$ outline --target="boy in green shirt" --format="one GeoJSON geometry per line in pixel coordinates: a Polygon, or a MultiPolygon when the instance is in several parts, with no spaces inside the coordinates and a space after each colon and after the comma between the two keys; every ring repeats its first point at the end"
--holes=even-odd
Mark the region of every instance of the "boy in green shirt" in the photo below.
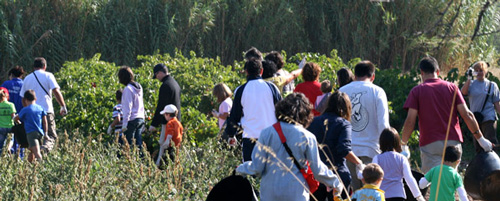
{"type": "Polygon", "coordinates": [[[455,191],[457,190],[459,194],[460,201],[468,201],[467,194],[463,185],[462,179],[456,170],[456,168],[460,162],[461,154],[461,148],[454,146],[448,146],[445,151],[444,161],[443,165],[439,165],[434,167],[419,181],[419,185],[421,189],[426,188],[429,184],[433,184],[431,186],[430,197],[429,201],[436,201],[436,196],[437,186],[439,177],[441,176],[437,200],[442,201],[455,201],[455,191]],[[441,175],[439,174],[441,167],[442,169],[441,175]]]}

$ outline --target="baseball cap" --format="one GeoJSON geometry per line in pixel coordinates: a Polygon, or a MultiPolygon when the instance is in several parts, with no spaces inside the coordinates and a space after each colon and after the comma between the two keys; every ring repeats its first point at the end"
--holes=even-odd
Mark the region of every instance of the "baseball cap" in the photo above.
{"type": "Polygon", "coordinates": [[[171,104],[167,105],[166,105],[162,111],[159,113],[163,115],[163,114],[168,113],[168,114],[172,114],[178,111],[177,110],[177,109],[175,105],[171,104]]]}
{"type": "Polygon", "coordinates": [[[8,97],[9,95],[9,93],[7,89],[3,87],[0,87],[0,92],[2,92],[3,91],[8,97]]]}
{"type": "Polygon", "coordinates": [[[155,65],[153,71],[153,77],[151,78],[155,79],[156,77],[156,73],[160,71],[167,72],[167,68],[165,64],[160,63],[160,64],[155,65]]]}

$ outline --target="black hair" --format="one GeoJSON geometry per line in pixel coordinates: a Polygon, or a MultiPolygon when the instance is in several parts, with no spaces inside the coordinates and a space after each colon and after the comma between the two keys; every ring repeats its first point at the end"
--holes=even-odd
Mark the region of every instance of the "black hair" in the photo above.
{"type": "Polygon", "coordinates": [[[354,76],[350,69],[343,67],[336,72],[337,76],[337,82],[339,86],[337,87],[339,88],[348,84],[354,80],[354,76]]]}
{"type": "Polygon", "coordinates": [[[267,60],[274,62],[276,65],[278,70],[282,68],[283,67],[285,62],[283,57],[279,52],[275,51],[272,51],[266,55],[264,59],[267,60]]]}
{"type": "Polygon", "coordinates": [[[262,63],[263,72],[262,77],[264,79],[271,77],[275,76],[274,75],[277,71],[277,67],[275,63],[271,61],[265,60],[263,60],[262,63]]]}
{"type": "Polygon", "coordinates": [[[13,67],[13,68],[9,70],[8,75],[13,75],[15,77],[20,77],[24,75],[25,73],[25,72],[22,66],[17,66],[13,67]]]}
{"type": "Polygon", "coordinates": [[[296,123],[300,124],[305,128],[309,126],[312,121],[313,117],[312,111],[313,107],[309,102],[308,98],[302,93],[292,93],[284,98],[284,99],[278,102],[275,107],[275,114],[277,119],[284,122],[291,123],[296,123]]]}
{"type": "Polygon", "coordinates": [[[253,59],[251,59],[247,61],[244,66],[245,69],[249,75],[260,75],[262,68],[262,64],[261,60],[253,59]]]}
{"type": "Polygon", "coordinates": [[[119,70],[118,74],[119,82],[124,85],[126,86],[131,82],[133,81],[134,77],[134,75],[130,67],[126,66],[122,66],[119,70]]]}
{"type": "Polygon", "coordinates": [[[38,69],[39,68],[44,68],[42,67],[46,66],[46,62],[45,58],[41,57],[36,57],[34,61],[34,65],[33,67],[38,69]]]}
{"type": "Polygon", "coordinates": [[[262,54],[257,48],[253,47],[250,48],[250,49],[246,51],[245,56],[244,56],[247,61],[252,59],[256,59],[262,61],[262,54]]]}
{"type": "Polygon", "coordinates": [[[374,75],[375,71],[375,66],[371,61],[365,60],[366,61],[362,61],[355,65],[355,76],[359,78],[362,77],[371,77],[374,75]]]}
{"type": "Polygon", "coordinates": [[[434,73],[438,71],[439,70],[439,66],[437,61],[434,57],[430,56],[426,56],[428,57],[425,57],[420,61],[419,66],[420,70],[421,70],[425,73],[434,73]]]}
{"type": "Polygon", "coordinates": [[[35,91],[30,89],[31,90],[27,90],[24,94],[24,98],[29,101],[34,101],[36,99],[36,95],[35,91]]]}
{"type": "Polygon", "coordinates": [[[117,100],[121,100],[123,91],[122,89],[118,89],[115,94],[116,101],[117,100]]]}
{"type": "Polygon", "coordinates": [[[401,145],[401,141],[398,133],[396,129],[395,129],[391,127],[389,128],[385,128],[382,132],[379,138],[379,142],[381,151],[384,152],[391,151],[402,152],[401,145]]]}
{"type": "Polygon", "coordinates": [[[447,146],[445,152],[444,160],[450,162],[455,162],[461,159],[461,154],[462,154],[460,149],[456,146],[447,146]]]}

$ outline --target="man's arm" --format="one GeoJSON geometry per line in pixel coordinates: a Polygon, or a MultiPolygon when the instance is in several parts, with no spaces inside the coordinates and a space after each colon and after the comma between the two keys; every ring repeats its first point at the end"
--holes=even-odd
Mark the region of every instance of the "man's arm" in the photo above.
{"type": "Polygon", "coordinates": [[[45,136],[46,134],[47,136],[48,128],[48,127],[46,115],[42,117],[42,123],[45,136]]]}
{"type": "Polygon", "coordinates": [[[52,90],[52,92],[54,95],[56,99],[56,100],[61,107],[60,114],[61,115],[63,116],[67,114],[67,110],[64,99],[61,92],[60,92],[59,88],[56,88],[52,90]]]}
{"type": "Polygon", "coordinates": [[[416,121],[418,114],[418,110],[411,108],[409,108],[408,111],[407,117],[404,123],[404,125],[402,133],[402,140],[403,144],[407,144],[408,141],[412,133],[415,126],[416,121]]]}
{"type": "Polygon", "coordinates": [[[500,114],[500,102],[496,102],[492,104],[494,104],[494,107],[497,113],[500,114]]]}
{"type": "Polygon", "coordinates": [[[456,107],[459,113],[464,120],[468,128],[473,134],[475,138],[481,146],[485,151],[490,151],[492,148],[492,143],[488,140],[484,138],[477,122],[473,114],[468,108],[465,104],[460,104],[456,107]]]}

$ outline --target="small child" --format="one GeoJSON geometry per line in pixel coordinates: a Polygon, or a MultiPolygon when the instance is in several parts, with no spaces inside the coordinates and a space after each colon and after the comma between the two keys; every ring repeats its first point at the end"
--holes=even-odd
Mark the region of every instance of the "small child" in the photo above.
{"type": "Polygon", "coordinates": [[[327,106],[328,99],[331,94],[332,88],[333,88],[329,80],[325,80],[321,82],[321,85],[320,90],[321,90],[323,94],[317,97],[315,104],[315,108],[318,112],[323,113],[327,106]]]}
{"type": "Polygon", "coordinates": [[[432,168],[419,182],[420,189],[426,188],[429,184],[433,184],[431,186],[430,197],[429,201],[433,201],[436,200],[436,193],[438,180],[440,175],[439,174],[441,167],[442,167],[441,177],[438,196],[437,200],[442,201],[455,201],[455,191],[458,191],[460,201],[468,201],[467,194],[463,185],[462,179],[456,170],[456,168],[460,162],[461,154],[461,149],[456,146],[447,146],[445,152],[444,161],[443,165],[439,165],[432,168]]]}
{"type": "Polygon", "coordinates": [[[8,101],[9,95],[8,91],[5,87],[0,87],[0,153],[1,155],[7,136],[7,134],[11,132],[11,128],[14,126],[13,117],[14,117],[16,112],[15,105],[12,103],[8,101]]]}
{"type": "Polygon", "coordinates": [[[25,107],[20,111],[18,115],[15,119],[17,121],[21,120],[24,124],[25,129],[29,145],[29,149],[31,152],[28,157],[28,161],[32,162],[35,156],[37,160],[42,160],[42,156],[40,152],[40,147],[41,141],[45,133],[47,133],[47,121],[46,116],[47,114],[40,105],[35,104],[36,99],[36,95],[34,90],[28,90],[24,93],[24,97],[22,100],[25,107]]]}
{"type": "Polygon", "coordinates": [[[407,195],[405,193],[402,178],[405,179],[413,195],[417,201],[423,201],[425,200],[419,190],[418,185],[415,179],[412,175],[410,166],[407,158],[401,154],[401,141],[398,133],[393,127],[382,130],[379,140],[380,148],[382,152],[381,154],[377,155],[373,158],[372,162],[378,164],[384,171],[384,177],[380,187],[385,193],[386,201],[401,201],[406,200],[407,195]]]}
{"type": "Polygon", "coordinates": [[[117,105],[114,106],[112,115],[113,121],[108,128],[107,133],[111,135],[113,132],[114,131],[114,133],[119,133],[118,140],[120,144],[123,144],[123,142],[122,138],[123,132],[121,132],[122,126],[122,117],[123,115],[121,107],[122,107],[121,102],[122,93],[122,89],[118,89],[115,94],[115,98],[117,102],[117,105]]]}
{"type": "Polygon", "coordinates": [[[217,102],[220,103],[219,110],[218,112],[214,110],[212,112],[213,116],[218,118],[218,121],[219,129],[223,129],[222,128],[229,114],[232,107],[232,98],[231,100],[232,93],[229,87],[223,83],[218,83],[220,84],[215,85],[213,89],[213,95],[217,98],[217,102]]]}
{"type": "Polygon", "coordinates": [[[369,163],[371,164],[367,164],[362,173],[364,186],[360,189],[355,192],[352,196],[352,201],[385,201],[384,191],[379,188],[382,182],[384,176],[384,172],[380,166],[374,163],[369,163]]]}
{"type": "Polygon", "coordinates": [[[165,131],[164,135],[161,135],[159,142],[160,146],[160,150],[156,164],[158,166],[160,165],[160,161],[166,148],[168,152],[169,158],[173,161],[175,161],[175,156],[173,147],[171,146],[171,142],[174,141],[177,151],[177,155],[182,139],[183,131],[183,127],[176,117],[178,112],[177,108],[173,104],[169,104],[159,113],[162,115],[164,115],[164,117],[167,121],[167,124],[165,126],[165,131]]]}

